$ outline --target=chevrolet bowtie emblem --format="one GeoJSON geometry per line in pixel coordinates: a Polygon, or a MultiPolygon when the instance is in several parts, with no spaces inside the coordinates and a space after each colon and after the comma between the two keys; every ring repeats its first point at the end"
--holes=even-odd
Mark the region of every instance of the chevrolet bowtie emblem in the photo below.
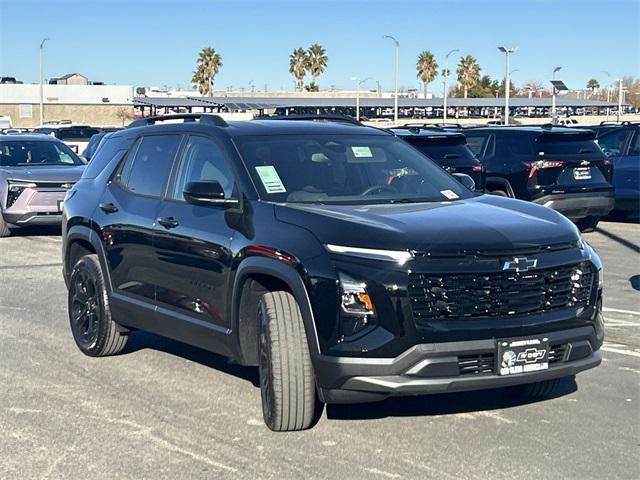
{"type": "Polygon", "coordinates": [[[503,270],[506,271],[525,272],[537,266],[537,259],[530,260],[525,257],[514,257],[513,260],[506,260],[503,266],[503,270]]]}

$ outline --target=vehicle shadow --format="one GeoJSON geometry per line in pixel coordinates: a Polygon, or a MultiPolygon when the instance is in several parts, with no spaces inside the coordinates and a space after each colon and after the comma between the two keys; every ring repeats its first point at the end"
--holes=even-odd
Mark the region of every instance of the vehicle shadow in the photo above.
{"type": "Polygon", "coordinates": [[[61,226],[57,225],[43,225],[41,226],[32,226],[16,228],[11,229],[11,237],[27,237],[50,236],[61,236],[61,226]]]}
{"type": "Polygon", "coordinates": [[[601,227],[596,227],[595,231],[603,235],[616,242],[622,246],[627,248],[636,253],[640,253],[640,246],[605,229],[601,227]]]}
{"type": "Polygon", "coordinates": [[[226,357],[192,346],[168,338],[142,331],[133,331],[122,354],[124,355],[147,349],[152,349],[176,356],[242,379],[248,381],[255,387],[259,387],[259,382],[258,371],[256,367],[248,367],[239,365],[232,362],[226,357]]]}
{"type": "MultiPolygon", "coordinates": [[[[404,397],[392,397],[378,403],[359,404],[327,405],[327,417],[331,419],[350,420],[381,419],[389,417],[436,416],[506,409],[528,404],[536,403],[544,400],[521,398],[511,395],[508,389],[504,388],[466,392],[404,397]]],[[[577,391],[577,385],[574,377],[569,377],[562,380],[561,384],[550,398],[558,398],[577,391]]]]}

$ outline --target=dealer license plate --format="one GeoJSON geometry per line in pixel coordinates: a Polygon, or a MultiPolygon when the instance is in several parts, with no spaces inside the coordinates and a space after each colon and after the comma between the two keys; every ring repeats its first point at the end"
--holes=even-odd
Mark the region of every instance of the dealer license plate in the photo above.
{"type": "Polygon", "coordinates": [[[511,375],[531,372],[548,369],[548,363],[549,347],[547,338],[520,338],[518,339],[505,339],[497,341],[497,373],[500,375],[511,375]]]}
{"type": "Polygon", "coordinates": [[[579,167],[573,169],[573,173],[574,179],[579,180],[587,180],[592,178],[591,173],[591,168],[589,167],[579,167]]]}

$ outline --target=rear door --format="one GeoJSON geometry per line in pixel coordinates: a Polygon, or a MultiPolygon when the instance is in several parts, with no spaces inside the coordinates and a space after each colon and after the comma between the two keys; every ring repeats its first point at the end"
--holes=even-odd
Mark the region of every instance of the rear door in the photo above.
{"type": "Polygon", "coordinates": [[[616,199],[640,202],[640,128],[618,128],[614,130],[610,130],[598,137],[598,143],[606,154],[610,156],[613,166],[613,181],[616,199]]]}
{"type": "Polygon", "coordinates": [[[154,225],[174,157],[178,150],[182,136],[177,134],[169,135],[149,135],[138,138],[116,171],[112,180],[107,186],[94,215],[96,224],[100,226],[100,233],[106,255],[106,260],[114,293],[130,299],[151,302],[155,301],[155,285],[152,243],[154,225]]]}

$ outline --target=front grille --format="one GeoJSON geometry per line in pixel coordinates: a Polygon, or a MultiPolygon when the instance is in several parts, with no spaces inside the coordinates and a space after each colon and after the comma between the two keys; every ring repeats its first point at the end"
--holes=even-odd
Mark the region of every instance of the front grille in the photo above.
{"type": "Polygon", "coordinates": [[[595,277],[592,269],[587,262],[583,263],[523,272],[504,272],[439,275],[412,273],[409,278],[409,292],[414,320],[417,326],[424,322],[436,320],[487,318],[534,314],[538,313],[583,307],[588,305],[595,277]]]}
{"type": "Polygon", "coordinates": [[[459,375],[471,375],[492,374],[494,371],[495,361],[495,357],[493,353],[484,353],[486,354],[468,355],[464,355],[458,356],[459,375]]]}
{"type": "Polygon", "coordinates": [[[554,345],[551,345],[549,348],[548,363],[550,364],[560,362],[564,360],[565,352],[566,354],[567,344],[558,344],[554,345]]]}

